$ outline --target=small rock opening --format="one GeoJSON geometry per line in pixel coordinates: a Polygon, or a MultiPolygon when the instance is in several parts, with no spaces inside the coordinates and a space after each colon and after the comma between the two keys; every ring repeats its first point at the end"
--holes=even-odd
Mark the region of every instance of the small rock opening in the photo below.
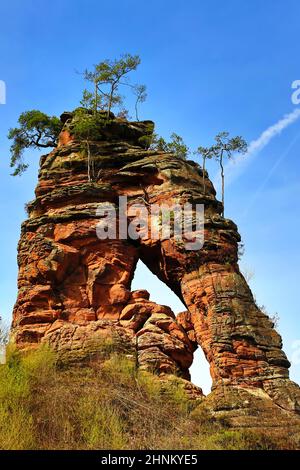
{"type": "MultiPolygon", "coordinates": [[[[176,315],[180,312],[187,310],[185,306],[172,290],[156,277],[140,259],[137,264],[131,288],[134,290],[146,289],[150,294],[150,300],[162,305],[166,305],[170,307],[176,315]]],[[[211,390],[212,382],[209,369],[209,365],[201,348],[199,346],[194,355],[193,363],[190,369],[191,377],[191,381],[196,385],[200,386],[205,394],[208,394],[211,390]]]]}
{"type": "Polygon", "coordinates": [[[203,350],[199,346],[194,354],[194,358],[191,368],[190,366],[191,381],[196,385],[202,388],[203,393],[206,395],[210,393],[212,385],[212,381],[210,373],[209,364],[205,357],[203,350]]]}

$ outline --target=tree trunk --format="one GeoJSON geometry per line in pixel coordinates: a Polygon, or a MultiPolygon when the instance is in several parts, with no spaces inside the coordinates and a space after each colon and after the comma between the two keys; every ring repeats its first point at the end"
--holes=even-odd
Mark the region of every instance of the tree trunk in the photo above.
{"type": "Polygon", "coordinates": [[[95,99],[94,110],[94,114],[96,115],[98,108],[98,90],[97,83],[95,80],[95,99]]]}
{"type": "Polygon", "coordinates": [[[114,84],[112,84],[110,93],[109,98],[108,108],[107,113],[107,122],[109,119],[112,105],[112,101],[114,92],[114,84]]]}
{"type": "Polygon", "coordinates": [[[203,165],[202,169],[203,173],[203,186],[204,196],[206,192],[205,176],[205,171],[206,161],[206,157],[203,156],[203,165]]]}
{"type": "Polygon", "coordinates": [[[224,208],[225,191],[225,182],[224,175],[223,158],[223,150],[221,151],[220,160],[221,173],[222,183],[222,200],[223,208],[222,215],[224,218],[224,214],[225,206],[224,208]]]}
{"type": "Polygon", "coordinates": [[[91,157],[89,141],[87,139],[86,141],[87,153],[88,161],[88,165],[87,163],[88,169],[88,180],[90,183],[91,179],[91,157]]]}
{"type": "Polygon", "coordinates": [[[95,159],[93,156],[91,159],[91,176],[93,182],[95,179],[95,159]]]}
{"type": "Polygon", "coordinates": [[[138,99],[135,104],[135,108],[136,120],[139,121],[138,114],[138,99]]]}

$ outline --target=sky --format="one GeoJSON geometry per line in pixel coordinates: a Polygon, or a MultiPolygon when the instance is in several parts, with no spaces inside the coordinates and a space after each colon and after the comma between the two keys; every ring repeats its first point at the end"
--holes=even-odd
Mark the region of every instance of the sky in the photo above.
{"type": "MultiPolygon", "coordinates": [[[[132,0],[110,2],[99,0],[26,0],[5,0],[0,3],[0,79],[6,83],[6,105],[0,104],[0,198],[1,220],[0,244],[1,262],[0,285],[0,315],[9,323],[16,296],[16,251],[21,222],[26,218],[24,204],[33,199],[37,178],[39,152],[29,151],[26,156],[31,168],[20,178],[10,177],[8,129],[16,125],[19,114],[25,110],[38,109],[54,116],[78,106],[84,84],[81,71],[106,58],[114,58],[125,52],[140,55],[142,62],[132,81],[147,84],[148,98],[140,110],[141,118],[155,120],[157,132],[167,138],[173,132],[180,134],[192,150],[201,145],[211,145],[217,132],[226,130],[232,135],[242,135],[250,144],[251,152],[226,166],[225,214],[236,222],[245,245],[245,253],[241,261],[242,270],[254,273],[250,284],[259,304],[265,306],[270,313],[280,315],[278,331],[282,334],[285,352],[292,361],[291,378],[300,383],[299,343],[300,339],[298,294],[300,269],[299,234],[300,228],[300,158],[300,105],[292,104],[292,82],[300,78],[298,45],[299,40],[300,4],[298,0],[187,0],[154,0],[147,2],[132,0]]],[[[177,312],[184,308],[177,299],[140,264],[134,280],[134,288],[147,288],[151,293],[152,300],[169,305],[177,312]]],[[[210,382],[206,364],[199,351],[192,369],[192,379],[208,391],[210,382]]],[[[218,169],[213,161],[208,168],[211,177],[219,190],[218,169]]]]}

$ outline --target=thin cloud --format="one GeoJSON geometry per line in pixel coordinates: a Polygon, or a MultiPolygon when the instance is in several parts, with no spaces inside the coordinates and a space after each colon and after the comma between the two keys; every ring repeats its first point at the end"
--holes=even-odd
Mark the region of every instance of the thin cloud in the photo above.
{"type": "Polygon", "coordinates": [[[286,150],[281,154],[272,167],[264,180],[252,197],[249,202],[244,211],[243,216],[245,217],[248,213],[267,185],[267,184],[276,170],[280,164],[286,157],[287,156],[294,145],[299,139],[300,137],[300,133],[296,135],[296,136],[288,146],[286,150]]]}
{"type": "MultiPolygon", "coordinates": [[[[265,130],[257,139],[250,142],[246,155],[239,155],[231,160],[225,165],[226,183],[227,187],[231,183],[244,172],[247,166],[252,160],[264,147],[268,145],[271,140],[278,135],[285,129],[300,118],[300,108],[296,108],[293,112],[287,114],[276,123],[265,130]]],[[[220,186],[220,176],[216,175],[214,179],[214,185],[218,190],[220,186]]]]}

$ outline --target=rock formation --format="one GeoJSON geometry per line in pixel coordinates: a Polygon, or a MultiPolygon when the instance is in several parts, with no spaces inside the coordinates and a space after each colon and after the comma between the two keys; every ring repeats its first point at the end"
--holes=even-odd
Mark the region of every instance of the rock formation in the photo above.
{"type": "MultiPolygon", "coordinates": [[[[193,359],[193,353],[198,346],[202,348],[209,363],[213,382],[213,391],[210,397],[239,396],[244,393],[291,412],[300,412],[300,388],[289,379],[288,370],[290,364],[283,351],[281,338],[275,330],[272,322],[256,305],[252,293],[238,267],[238,245],[240,238],[235,223],[221,216],[222,208],[206,172],[204,192],[202,170],[195,162],[182,160],[169,153],[145,149],[143,137],[153,131],[153,122],[128,122],[114,119],[99,131],[99,139],[90,143],[95,178],[88,182],[86,153],[81,144],[72,137],[72,114],[64,113],[62,118],[65,123],[57,148],[41,158],[39,178],[35,200],[28,205],[29,219],[23,224],[19,249],[19,292],[13,315],[13,338],[20,348],[32,347],[41,342],[47,342],[59,353],[62,360],[79,360],[100,354],[102,345],[110,339],[114,345],[135,355],[138,366],[157,371],[159,375],[174,374],[183,378],[188,389],[197,396],[201,396],[201,390],[189,383],[189,368],[193,359]],[[142,204],[147,207],[157,204],[171,207],[175,204],[205,204],[204,247],[196,251],[186,250],[183,242],[171,234],[170,238],[158,239],[145,232],[144,237],[136,240],[119,238],[102,240],[97,237],[96,228],[99,218],[97,211],[99,204],[112,203],[118,210],[119,196],[127,196],[129,205],[142,204]],[[169,307],[158,305],[150,301],[147,291],[130,291],[131,283],[139,259],[184,302],[187,310],[176,317],[169,307]]],[[[121,217],[120,211],[116,210],[117,218],[121,217]]],[[[126,215],[131,221],[131,215],[129,210],[126,215]]]]}

